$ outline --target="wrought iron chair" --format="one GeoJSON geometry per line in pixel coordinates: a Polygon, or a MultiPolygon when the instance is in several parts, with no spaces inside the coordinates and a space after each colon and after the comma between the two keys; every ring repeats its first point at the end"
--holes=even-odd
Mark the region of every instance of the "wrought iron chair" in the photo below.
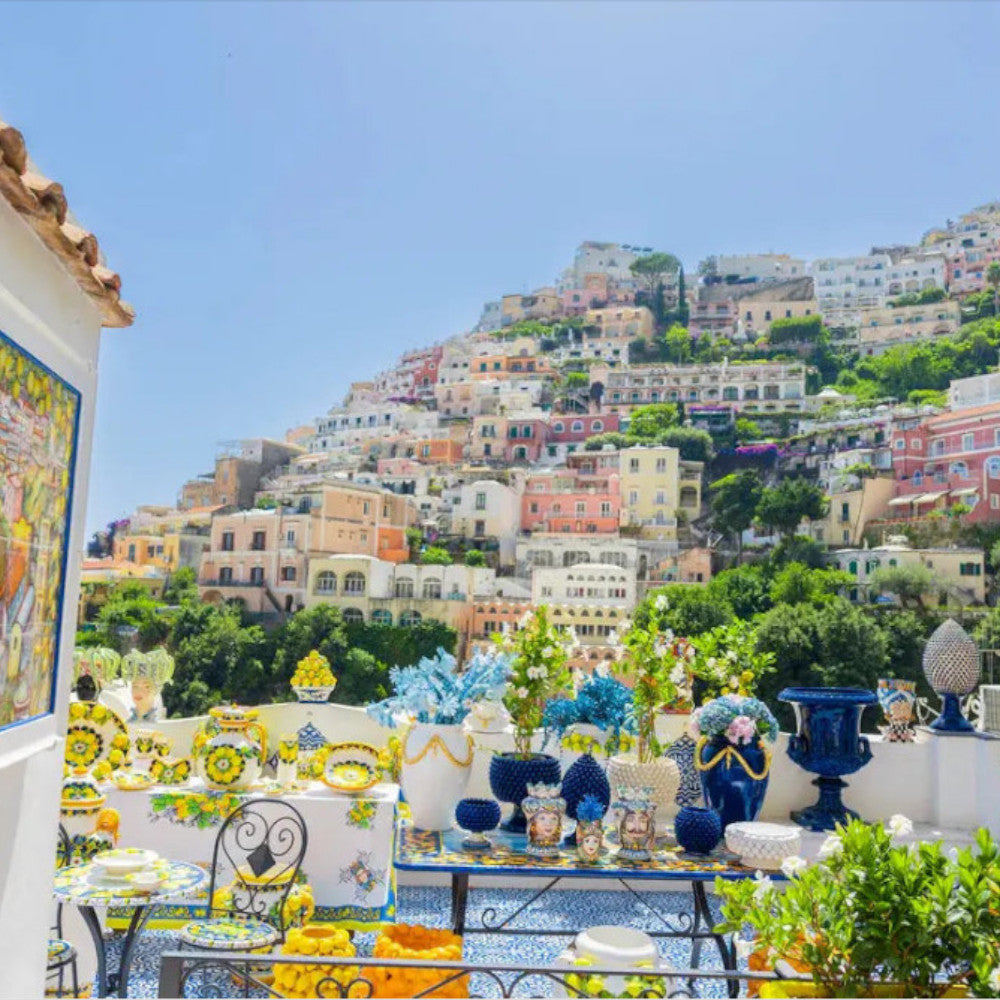
{"type": "MultiPolygon", "coordinates": [[[[46,980],[56,979],[56,995],[62,997],[64,993],[65,970],[70,967],[73,998],[79,996],[77,953],[75,947],[63,938],[62,923],[62,902],[56,906],[56,919],[50,933],[54,936],[49,938],[46,971],[46,980]]],[[[71,841],[64,826],[60,823],[57,844],[56,867],[61,868],[70,864],[72,851],[71,841]]]]}
{"type": "Polygon", "coordinates": [[[284,940],[286,928],[285,903],[300,871],[308,840],[306,824],[298,810],[286,803],[275,799],[255,799],[242,803],[222,824],[215,842],[209,883],[207,917],[187,923],[178,934],[186,945],[201,949],[232,951],[249,951],[266,948],[284,940]],[[227,887],[220,882],[229,871],[234,877],[227,887]]]}

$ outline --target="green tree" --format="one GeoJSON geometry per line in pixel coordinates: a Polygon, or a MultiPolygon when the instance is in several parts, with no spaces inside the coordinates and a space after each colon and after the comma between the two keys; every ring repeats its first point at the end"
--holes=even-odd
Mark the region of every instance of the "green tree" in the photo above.
{"type": "Polygon", "coordinates": [[[697,428],[680,426],[672,428],[661,434],[657,443],[663,445],[677,448],[680,453],[680,458],[686,461],[710,462],[714,456],[714,444],[711,436],[707,431],[697,428]]]}
{"type": "Polygon", "coordinates": [[[628,437],[640,441],[655,442],[659,440],[662,434],[679,424],[679,412],[677,406],[672,403],[654,403],[636,408],[631,415],[627,433],[628,437]]]}
{"type": "Polygon", "coordinates": [[[650,303],[654,301],[658,287],[665,282],[666,278],[678,272],[681,266],[679,259],[672,254],[663,252],[656,252],[638,258],[630,264],[630,272],[643,284],[645,293],[650,303]]]}
{"type": "Polygon", "coordinates": [[[1000,315],[1000,303],[998,303],[998,295],[1000,295],[1000,261],[994,260],[988,264],[985,277],[987,283],[992,288],[993,296],[993,315],[996,316],[1000,315]]]}
{"type": "Polygon", "coordinates": [[[273,663],[275,681],[281,691],[286,691],[299,661],[315,649],[329,660],[332,670],[337,674],[349,647],[341,610],[328,604],[318,604],[313,607],[297,612],[275,633],[273,663]]]}
{"type": "Polygon", "coordinates": [[[199,600],[199,593],[197,583],[197,575],[194,569],[190,567],[181,567],[171,575],[163,591],[163,601],[169,605],[177,605],[199,600]]]}
{"type": "Polygon", "coordinates": [[[426,619],[413,626],[381,626],[368,624],[350,623],[345,626],[348,644],[352,648],[362,649],[372,654],[377,661],[389,667],[415,664],[423,657],[432,657],[440,647],[453,654],[457,641],[457,633],[455,629],[439,621],[426,619]]]}
{"type": "Polygon", "coordinates": [[[769,610],[773,604],[770,594],[770,584],[766,566],[759,564],[737,566],[720,572],[707,585],[708,593],[723,605],[728,604],[732,609],[736,618],[749,620],[759,613],[769,610]]]}
{"type": "Polygon", "coordinates": [[[413,527],[406,528],[405,537],[409,551],[410,561],[416,561],[420,548],[423,543],[423,533],[419,528],[413,527]]]}
{"type": "Polygon", "coordinates": [[[486,565],[486,558],[484,553],[478,549],[470,549],[466,551],[464,559],[465,565],[471,567],[482,567],[486,565]]]}
{"type": "Polygon", "coordinates": [[[338,684],[332,696],[337,703],[348,705],[366,705],[383,699],[389,695],[389,682],[388,667],[376,659],[369,651],[359,648],[352,648],[345,655],[338,672],[338,684]]]}
{"type": "Polygon", "coordinates": [[[116,585],[110,590],[107,601],[99,610],[96,621],[96,630],[100,637],[100,644],[116,649],[120,653],[127,652],[131,642],[131,629],[137,630],[138,645],[141,650],[147,651],[165,642],[170,634],[170,620],[162,611],[166,606],[163,601],[151,596],[148,588],[139,582],[126,581],[116,585]]]}
{"type": "Polygon", "coordinates": [[[633,620],[642,628],[648,624],[651,616],[655,617],[662,627],[669,628],[677,635],[687,637],[698,635],[731,621],[734,617],[732,608],[710,591],[706,585],[690,584],[675,584],[653,590],[633,613],[633,620]],[[667,598],[668,607],[663,610],[656,609],[655,598],[662,595],[667,598]]]}
{"type": "Polygon", "coordinates": [[[451,565],[453,561],[451,555],[446,549],[436,546],[429,546],[424,549],[420,556],[420,564],[425,565],[451,565]]]}
{"type": "Polygon", "coordinates": [[[850,586],[854,581],[850,574],[840,570],[811,568],[803,563],[793,562],[784,566],[775,576],[770,589],[770,596],[773,604],[812,604],[817,605],[827,602],[840,591],[850,586]]]}
{"type": "Polygon", "coordinates": [[[590,451],[598,451],[608,445],[618,448],[626,447],[631,443],[627,435],[617,432],[607,432],[588,438],[584,444],[584,449],[590,451]]]}
{"type": "Polygon", "coordinates": [[[690,309],[687,299],[685,275],[683,266],[679,266],[678,271],[678,295],[677,316],[678,322],[681,326],[686,328],[688,324],[690,315],[690,309]]]}
{"type": "Polygon", "coordinates": [[[762,436],[761,427],[754,421],[747,418],[737,418],[735,425],[735,431],[737,440],[741,442],[755,441],[759,441],[762,436]]]}
{"type": "Polygon", "coordinates": [[[666,331],[664,338],[669,359],[672,363],[679,364],[690,361],[692,354],[692,338],[687,329],[679,324],[674,324],[666,331]]]}
{"type": "Polygon", "coordinates": [[[903,606],[921,607],[921,598],[935,590],[935,580],[933,572],[922,563],[908,563],[900,566],[881,566],[873,572],[870,578],[870,590],[882,593],[891,593],[898,597],[903,606]]]}
{"type": "Polygon", "coordinates": [[[742,533],[752,525],[756,509],[761,499],[762,489],[759,476],[755,471],[748,469],[730,474],[710,484],[712,516],[715,528],[724,535],[735,538],[737,546],[737,566],[742,562],[742,533]]]}
{"type": "Polygon", "coordinates": [[[781,318],[775,320],[771,323],[768,334],[768,342],[773,345],[784,344],[810,344],[819,342],[824,336],[821,317],[817,315],[803,317],[781,318]]]}
{"type": "Polygon", "coordinates": [[[772,572],[777,572],[780,567],[790,563],[801,563],[813,569],[823,568],[825,549],[821,544],[808,536],[795,535],[781,539],[771,552],[769,562],[772,572]]]}
{"type": "Polygon", "coordinates": [[[778,531],[786,537],[794,534],[799,524],[804,520],[817,520],[825,515],[828,503],[822,490],[817,486],[803,479],[784,479],[775,487],[763,488],[756,511],[756,517],[763,524],[778,531]]]}

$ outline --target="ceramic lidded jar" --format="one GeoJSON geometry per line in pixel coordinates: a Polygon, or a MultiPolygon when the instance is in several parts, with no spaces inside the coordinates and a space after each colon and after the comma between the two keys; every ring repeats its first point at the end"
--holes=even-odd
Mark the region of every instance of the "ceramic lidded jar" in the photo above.
{"type": "Polygon", "coordinates": [[[653,789],[646,787],[634,787],[620,786],[617,790],[618,798],[612,805],[612,809],[616,812],[620,847],[617,855],[626,860],[645,861],[650,860],[654,849],[656,832],[655,815],[657,804],[653,798],[653,789]]]}
{"type": "Polygon", "coordinates": [[[68,863],[76,864],[88,861],[98,852],[113,846],[116,838],[118,815],[116,810],[106,808],[106,795],[101,792],[95,779],[83,767],[78,767],[63,780],[60,808],[60,821],[66,832],[70,842],[68,863]]]}
{"type": "Polygon", "coordinates": [[[260,777],[266,752],[266,737],[262,726],[257,720],[257,711],[236,706],[212,708],[209,715],[219,730],[212,737],[200,743],[197,759],[198,770],[207,787],[217,790],[236,791],[249,789],[260,777]]]}
{"type": "Polygon", "coordinates": [[[539,784],[528,784],[528,795],[522,802],[522,808],[526,817],[528,838],[527,854],[539,857],[550,857],[558,855],[562,831],[562,818],[565,808],[565,800],[559,795],[559,785],[539,784]]]}

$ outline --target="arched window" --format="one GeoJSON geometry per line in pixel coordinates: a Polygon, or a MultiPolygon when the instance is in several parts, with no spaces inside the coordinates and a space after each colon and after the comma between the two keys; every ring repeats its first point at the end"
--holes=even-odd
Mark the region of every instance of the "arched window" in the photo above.
{"type": "Polygon", "coordinates": [[[967,463],[963,461],[957,461],[950,464],[950,474],[966,480],[969,476],[967,463]]]}
{"type": "Polygon", "coordinates": [[[911,483],[912,481],[912,485],[918,486],[923,484],[923,475],[922,471],[918,470],[913,473],[911,483]]]}
{"type": "Polygon", "coordinates": [[[394,595],[398,598],[412,598],[414,595],[414,583],[412,579],[396,579],[394,589],[394,595]]]}
{"type": "Polygon", "coordinates": [[[314,593],[332,594],[336,593],[337,587],[337,578],[335,573],[330,571],[322,571],[316,576],[314,587],[314,593]]]}
{"type": "Polygon", "coordinates": [[[858,564],[856,560],[851,560],[848,565],[848,571],[853,575],[857,575],[858,568],[858,564]]]}
{"type": "Polygon", "coordinates": [[[359,608],[347,607],[342,610],[342,618],[345,623],[352,624],[359,624],[364,622],[364,614],[359,608]]]}
{"type": "Polygon", "coordinates": [[[583,422],[579,420],[574,420],[571,425],[571,432],[583,432],[583,422]]]}
{"type": "Polygon", "coordinates": [[[556,421],[553,426],[553,431],[556,433],[562,433],[565,429],[562,421],[556,421]]]}
{"type": "Polygon", "coordinates": [[[353,571],[346,574],[344,578],[344,587],[343,592],[346,594],[364,594],[366,587],[365,577],[361,572],[353,571]]]}
{"type": "Polygon", "coordinates": [[[422,588],[422,597],[425,599],[440,599],[442,592],[442,585],[440,580],[436,579],[429,579],[424,581],[422,588]]]}
{"type": "Polygon", "coordinates": [[[375,625],[391,626],[393,621],[391,612],[385,609],[374,609],[371,615],[371,623],[375,625]]]}
{"type": "Polygon", "coordinates": [[[420,623],[422,619],[421,614],[415,610],[407,610],[400,615],[399,624],[403,627],[411,627],[420,623]]]}
{"type": "Polygon", "coordinates": [[[989,458],[986,464],[987,473],[990,478],[1000,478],[1000,455],[989,458]]]}
{"type": "Polygon", "coordinates": [[[603,421],[598,419],[593,421],[591,427],[591,432],[595,433],[603,431],[603,421]]]}

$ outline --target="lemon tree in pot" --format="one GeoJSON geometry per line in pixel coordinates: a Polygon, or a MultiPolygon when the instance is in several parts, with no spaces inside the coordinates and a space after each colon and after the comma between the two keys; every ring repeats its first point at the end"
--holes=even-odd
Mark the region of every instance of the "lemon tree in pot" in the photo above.
{"type": "MultiPolygon", "coordinates": [[[[660,624],[660,614],[649,614],[640,622],[626,623],[619,633],[619,656],[615,663],[615,670],[632,689],[632,710],[635,732],[634,752],[616,754],[608,762],[608,778],[613,791],[619,787],[650,788],[656,807],[657,834],[665,834],[680,783],[680,772],[676,761],[662,755],[666,747],[657,737],[655,727],[657,716],[676,701],[688,678],[688,665],[694,652],[686,640],[677,638],[660,624]]],[[[663,609],[656,603],[667,600],[661,596],[653,602],[657,613],[663,609]]]]}
{"type": "Polygon", "coordinates": [[[496,637],[501,649],[511,657],[510,675],[503,698],[514,728],[514,751],[495,754],[491,761],[489,775],[491,791],[499,801],[513,803],[513,814],[501,825],[504,830],[524,833],[527,823],[520,803],[527,795],[527,784],[560,784],[561,771],[558,759],[550,755],[531,751],[535,733],[543,728],[544,711],[548,701],[568,692],[571,686],[567,660],[575,642],[574,634],[551,623],[546,605],[542,605],[523,617],[516,631],[504,633],[496,637]]]}
{"type": "MultiPolygon", "coordinates": [[[[738,955],[764,954],[771,965],[782,958],[810,971],[812,984],[795,983],[794,995],[842,997],[901,996],[913,997],[996,996],[1000,989],[1000,907],[996,906],[1000,877],[1000,851],[985,828],[977,832],[974,847],[946,851],[941,843],[899,843],[913,831],[908,819],[895,815],[886,826],[854,820],[826,838],[814,865],[792,857],[782,866],[789,882],[780,890],[766,878],[716,883],[723,919],[716,932],[733,934],[738,955]],[[752,929],[752,941],[738,937],[745,927],[752,929]]],[[[764,984],[761,995],[793,995],[780,982],[764,984]]]]}

